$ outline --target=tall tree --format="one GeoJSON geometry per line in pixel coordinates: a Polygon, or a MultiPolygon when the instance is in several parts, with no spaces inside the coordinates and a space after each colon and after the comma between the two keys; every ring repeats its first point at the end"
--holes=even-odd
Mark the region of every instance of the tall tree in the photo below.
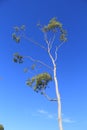
{"type": "MultiPolygon", "coordinates": [[[[25,28],[25,26],[24,25],[20,27],[14,27],[15,32],[12,35],[13,40],[17,41],[16,42],[16,43],[20,43],[21,37],[22,37],[31,42],[44,49],[44,51],[46,51],[51,61],[52,65],[53,66],[49,66],[47,63],[37,59],[35,59],[29,55],[30,56],[23,56],[18,53],[15,53],[14,56],[14,62],[19,63],[23,63],[25,57],[36,63],[38,63],[46,67],[52,71],[53,75],[53,77],[47,72],[38,74],[27,80],[26,84],[32,88],[35,92],[39,92],[44,96],[50,101],[56,101],[58,105],[58,118],[59,130],[63,130],[62,117],[61,102],[59,90],[57,74],[57,63],[58,55],[58,51],[63,44],[67,41],[67,36],[66,38],[67,33],[66,32],[63,28],[63,26],[56,18],[52,18],[48,23],[48,24],[43,26],[39,23],[38,25],[40,29],[43,33],[46,46],[43,45],[38,43],[35,41],[26,36],[24,32],[25,28]],[[46,91],[45,91],[48,86],[48,84],[50,81],[54,81],[55,85],[56,96],[55,100],[54,98],[50,98],[46,93],[46,91]]],[[[37,64],[33,64],[32,67],[33,70],[37,64]]],[[[28,69],[24,70],[27,71],[27,70],[28,69]]]]}

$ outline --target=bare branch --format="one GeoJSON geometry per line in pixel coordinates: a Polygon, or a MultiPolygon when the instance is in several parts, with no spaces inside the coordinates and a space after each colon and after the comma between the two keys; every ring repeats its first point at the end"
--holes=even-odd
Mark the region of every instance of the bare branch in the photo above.
{"type": "Polygon", "coordinates": [[[58,54],[57,55],[58,47],[59,46],[56,46],[55,55],[55,60],[54,58],[55,62],[56,62],[58,54]]]}
{"type": "Polygon", "coordinates": [[[54,66],[55,62],[55,61],[50,51],[51,50],[49,42],[47,38],[47,35],[45,35],[45,41],[47,45],[47,50],[50,58],[54,66]]]}
{"type": "Polygon", "coordinates": [[[53,43],[55,39],[55,35],[54,33],[52,40],[50,42],[50,50],[51,50],[53,43]]]}
{"type": "Polygon", "coordinates": [[[49,42],[47,37],[47,33],[45,31],[44,36],[44,38],[46,42],[47,45],[49,45],[49,42]]]}
{"type": "Polygon", "coordinates": [[[41,94],[42,94],[50,101],[56,101],[58,100],[54,98],[50,98],[45,92],[41,92],[41,94]]]}
{"type": "Polygon", "coordinates": [[[52,40],[51,42],[51,40],[49,41],[48,42],[47,35],[48,34],[44,33],[45,41],[48,47],[47,46],[48,53],[51,59],[52,59],[52,63],[53,61],[56,62],[57,58],[58,53],[57,55],[58,49],[65,43],[63,42],[57,46],[56,47],[55,54],[55,58],[53,58],[53,57],[50,51],[51,51],[52,45],[55,39],[55,33],[52,40]]]}
{"type": "Polygon", "coordinates": [[[63,42],[58,46],[56,46],[55,55],[55,62],[56,62],[58,54],[57,55],[58,49],[65,43],[63,42]]]}
{"type": "Polygon", "coordinates": [[[53,71],[52,67],[51,67],[40,60],[37,60],[33,58],[30,56],[23,56],[23,58],[29,58],[31,61],[39,63],[48,68],[52,71],[53,71]]]}
{"type": "Polygon", "coordinates": [[[48,50],[42,45],[30,38],[24,35],[23,36],[24,38],[30,42],[31,42],[40,47],[46,51],[48,50]]]}
{"type": "Polygon", "coordinates": [[[63,42],[58,46],[57,47],[58,49],[65,43],[63,42]]]}

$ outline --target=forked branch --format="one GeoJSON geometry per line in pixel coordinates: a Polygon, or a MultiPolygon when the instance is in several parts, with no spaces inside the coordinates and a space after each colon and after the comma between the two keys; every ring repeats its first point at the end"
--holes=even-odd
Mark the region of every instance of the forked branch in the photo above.
{"type": "Polygon", "coordinates": [[[52,48],[52,46],[54,42],[55,38],[55,34],[54,33],[52,40],[48,43],[50,43],[50,51],[52,48]]]}
{"type": "Polygon", "coordinates": [[[57,99],[55,98],[50,98],[45,92],[41,92],[41,94],[42,94],[50,101],[57,101],[57,99]]]}
{"type": "Polygon", "coordinates": [[[58,53],[57,53],[59,49],[64,43],[63,41],[62,43],[57,46],[56,45],[55,54],[55,63],[57,61],[58,53]]]}

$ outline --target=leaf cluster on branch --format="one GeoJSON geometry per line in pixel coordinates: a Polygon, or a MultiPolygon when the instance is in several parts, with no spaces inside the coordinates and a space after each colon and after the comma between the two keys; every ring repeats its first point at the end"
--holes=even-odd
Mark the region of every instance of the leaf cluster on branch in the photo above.
{"type": "Polygon", "coordinates": [[[12,33],[12,38],[16,43],[20,43],[21,37],[22,32],[25,31],[25,25],[23,25],[19,27],[17,26],[14,27],[14,33],[12,33]]]}
{"type": "Polygon", "coordinates": [[[45,32],[51,31],[56,32],[58,28],[61,28],[62,26],[63,25],[59,22],[58,22],[56,18],[52,18],[49,22],[47,26],[46,24],[42,29],[44,33],[45,32]]]}
{"type": "Polygon", "coordinates": [[[39,74],[35,76],[30,79],[29,78],[26,82],[26,84],[34,89],[34,91],[38,92],[42,92],[45,88],[46,89],[47,86],[50,81],[52,81],[52,78],[50,74],[46,73],[42,73],[40,74],[39,74]]]}
{"type": "Polygon", "coordinates": [[[15,53],[14,56],[13,61],[16,63],[23,63],[23,55],[22,57],[19,53],[15,53]]]}
{"type": "Polygon", "coordinates": [[[60,40],[61,42],[65,41],[63,42],[67,41],[67,34],[66,30],[63,29],[63,24],[62,26],[61,22],[58,21],[57,18],[55,18],[55,17],[51,19],[48,24],[43,26],[42,29],[43,32],[45,33],[50,32],[57,33],[59,30],[60,34],[60,40]]]}

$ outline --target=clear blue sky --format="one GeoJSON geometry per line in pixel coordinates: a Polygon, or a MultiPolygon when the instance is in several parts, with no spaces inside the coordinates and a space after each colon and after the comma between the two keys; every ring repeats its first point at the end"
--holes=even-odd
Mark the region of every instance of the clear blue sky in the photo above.
{"type": "MultiPolygon", "coordinates": [[[[13,56],[12,57],[13,53],[18,52],[24,53],[36,57],[39,59],[47,60],[46,61],[48,65],[49,63],[47,56],[42,50],[24,40],[18,45],[12,41],[11,35],[13,26],[25,24],[27,28],[27,34],[34,39],[39,42],[43,43],[43,36],[37,28],[36,23],[40,20],[42,24],[47,24],[49,19],[55,16],[63,23],[64,27],[68,32],[68,41],[60,50],[58,54],[58,59],[57,63],[58,67],[59,89],[61,94],[62,106],[62,110],[64,130],[87,130],[87,1],[85,0],[42,0],[44,1],[38,0],[0,0],[0,80],[0,123],[4,125],[5,129],[6,130],[58,130],[57,117],[57,104],[48,101],[41,95],[34,92],[29,88],[25,84],[25,82],[28,77],[28,74],[24,74],[23,68],[30,65],[32,63],[27,62],[22,65],[15,64],[12,60],[13,56]]],[[[51,96],[55,96],[54,86],[52,84],[48,92],[51,96]]]]}

